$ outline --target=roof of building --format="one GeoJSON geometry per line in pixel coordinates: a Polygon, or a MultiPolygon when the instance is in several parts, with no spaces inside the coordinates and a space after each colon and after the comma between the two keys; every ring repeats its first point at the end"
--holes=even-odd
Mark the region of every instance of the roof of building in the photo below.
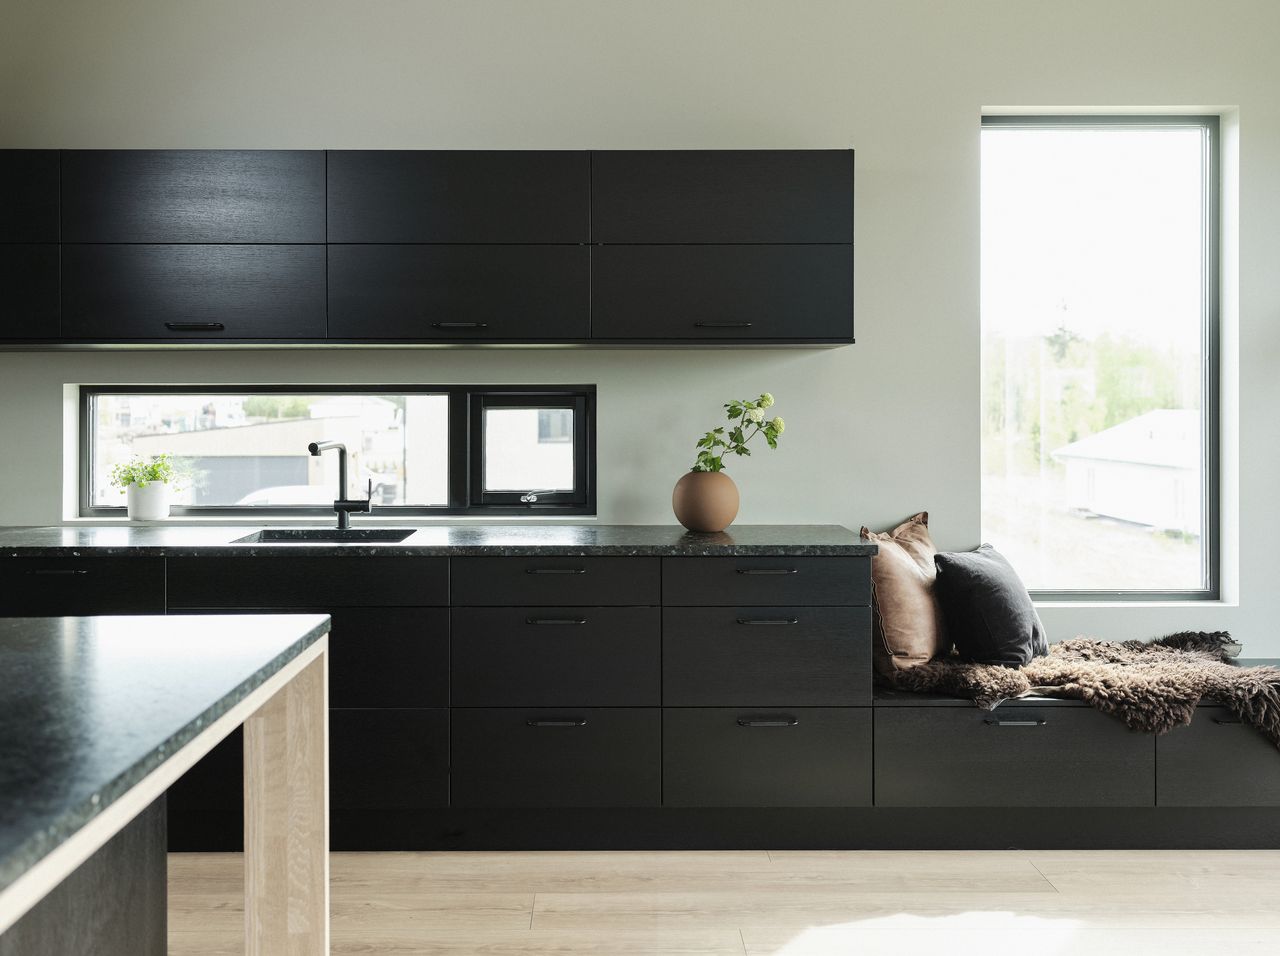
{"type": "Polygon", "coordinates": [[[1052,451],[1055,459],[1083,459],[1164,467],[1198,469],[1200,462],[1200,413],[1193,409],[1162,409],[1154,410],[1052,451]]]}

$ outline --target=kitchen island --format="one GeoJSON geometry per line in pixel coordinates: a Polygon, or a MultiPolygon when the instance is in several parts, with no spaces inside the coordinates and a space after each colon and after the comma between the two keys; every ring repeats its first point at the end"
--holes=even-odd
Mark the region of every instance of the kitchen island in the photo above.
{"type": "Polygon", "coordinates": [[[0,620],[0,881],[0,954],[82,952],[147,954],[164,952],[163,795],[170,785],[237,728],[244,725],[245,878],[246,948],[249,954],[328,953],[327,666],[329,619],[325,614],[12,618],[0,620]]]}

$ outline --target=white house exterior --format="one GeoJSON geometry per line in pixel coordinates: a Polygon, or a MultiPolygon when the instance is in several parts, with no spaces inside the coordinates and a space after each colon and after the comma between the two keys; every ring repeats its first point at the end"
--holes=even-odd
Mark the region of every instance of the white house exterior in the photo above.
{"type": "Polygon", "coordinates": [[[1196,410],[1164,409],[1147,413],[1054,451],[1052,456],[1066,466],[1066,506],[1071,509],[1144,525],[1163,531],[1175,531],[1193,535],[1201,534],[1201,452],[1200,415],[1196,410]]]}

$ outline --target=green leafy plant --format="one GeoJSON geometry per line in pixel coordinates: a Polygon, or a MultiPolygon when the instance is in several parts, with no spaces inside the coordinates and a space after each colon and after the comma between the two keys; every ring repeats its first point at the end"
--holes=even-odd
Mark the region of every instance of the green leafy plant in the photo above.
{"type": "Polygon", "coordinates": [[[751,452],[747,444],[758,435],[763,435],[768,447],[776,450],[778,438],[786,425],[780,416],[765,418],[765,411],[774,405],[774,397],[766,391],[756,400],[734,400],[724,405],[730,424],[709,430],[697,443],[697,458],[691,470],[695,472],[721,472],[724,468],[725,455],[749,456],[751,452]]]}
{"type": "Polygon", "coordinates": [[[140,456],[125,464],[117,464],[110,470],[110,483],[122,490],[135,484],[139,487],[145,487],[149,482],[171,483],[177,479],[177,472],[170,455],[162,454],[151,457],[149,461],[144,461],[140,456]]]}

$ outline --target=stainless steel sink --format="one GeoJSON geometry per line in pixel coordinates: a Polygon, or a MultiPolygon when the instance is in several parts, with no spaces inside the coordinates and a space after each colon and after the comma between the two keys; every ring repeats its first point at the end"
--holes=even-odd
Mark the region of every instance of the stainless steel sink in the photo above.
{"type": "Polygon", "coordinates": [[[350,529],[291,528],[287,529],[265,529],[234,540],[232,543],[255,544],[286,543],[395,543],[403,541],[414,533],[414,529],[355,528],[350,529]]]}

